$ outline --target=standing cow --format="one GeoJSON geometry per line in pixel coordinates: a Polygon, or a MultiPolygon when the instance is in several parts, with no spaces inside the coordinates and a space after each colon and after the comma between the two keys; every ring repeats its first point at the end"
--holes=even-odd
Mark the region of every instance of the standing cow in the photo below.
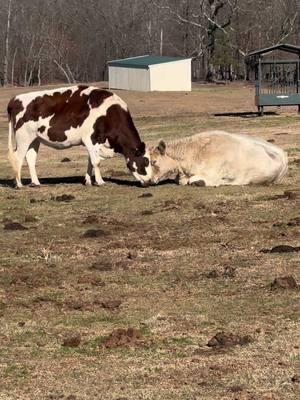
{"type": "Polygon", "coordinates": [[[158,145],[150,151],[152,184],[168,178],[176,178],[179,184],[183,185],[192,184],[202,186],[239,185],[270,183],[280,181],[286,173],[288,161],[285,152],[278,147],[264,140],[244,135],[232,134],[222,131],[209,131],[167,143],[160,141],[158,145]]]}
{"type": "Polygon", "coordinates": [[[125,157],[127,166],[137,180],[147,184],[149,180],[149,157],[144,144],[141,140],[132,120],[130,113],[125,102],[116,95],[108,91],[88,86],[75,86],[18,95],[11,99],[8,105],[9,127],[9,138],[8,142],[9,158],[16,175],[16,183],[18,188],[22,187],[21,176],[21,169],[26,156],[31,178],[31,187],[40,185],[36,172],[35,165],[40,142],[57,149],[62,149],[83,144],[87,149],[89,155],[87,172],[85,178],[86,185],[91,185],[92,169],[94,168],[96,185],[103,185],[104,181],[101,176],[99,166],[101,160],[113,157],[115,153],[120,153],[125,157]],[[13,142],[15,140],[15,150],[13,142]]]}

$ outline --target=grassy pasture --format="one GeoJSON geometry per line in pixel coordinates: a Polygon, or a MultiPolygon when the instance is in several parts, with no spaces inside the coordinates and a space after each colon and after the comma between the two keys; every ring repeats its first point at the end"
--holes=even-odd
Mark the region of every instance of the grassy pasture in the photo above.
{"type": "MultiPolygon", "coordinates": [[[[7,127],[5,108],[10,97],[25,90],[12,88],[0,91],[0,400],[97,400],[175,399],[198,400],[287,400],[300,398],[300,358],[299,289],[270,289],[275,278],[292,275],[300,284],[299,253],[261,253],[260,249],[283,245],[300,246],[300,227],[293,220],[299,216],[300,182],[300,118],[293,108],[273,109],[263,118],[254,116],[253,87],[234,84],[229,86],[195,85],[192,93],[138,93],[122,91],[118,93],[128,104],[141,137],[150,145],[162,138],[182,137],[206,129],[222,129],[259,136],[274,141],[288,152],[290,164],[288,175],[280,185],[266,186],[206,188],[180,187],[171,183],[143,189],[129,176],[123,158],[117,158],[104,162],[101,171],[108,183],[103,187],[86,188],[82,184],[87,158],[84,148],[56,151],[42,146],[37,166],[38,174],[45,184],[39,189],[16,190],[6,186],[13,175],[7,160],[7,127]],[[106,339],[116,328],[138,328],[140,336],[118,346],[105,346],[106,339]],[[212,347],[206,345],[215,334],[221,331],[241,337],[250,337],[250,343],[212,347]],[[21,223],[27,230],[4,230],[5,224],[12,222],[21,223]],[[74,335],[81,338],[79,344],[63,346],[64,341],[74,335]],[[75,196],[70,202],[56,201],[64,194],[75,196]],[[85,231],[94,229],[98,237],[84,237],[85,231]],[[284,191],[293,191],[295,196],[284,196],[284,191]],[[61,163],[63,157],[69,157],[72,161],[61,163]]],[[[22,176],[28,179],[28,171],[25,165],[22,176]]]]}

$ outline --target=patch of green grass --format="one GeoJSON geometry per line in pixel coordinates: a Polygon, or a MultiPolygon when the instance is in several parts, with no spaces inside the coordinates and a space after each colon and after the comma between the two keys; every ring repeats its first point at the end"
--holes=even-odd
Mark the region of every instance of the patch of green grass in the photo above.
{"type": "Polygon", "coordinates": [[[8,366],[2,370],[2,373],[0,372],[3,378],[12,378],[14,379],[25,378],[29,375],[29,371],[25,366],[17,364],[13,364],[13,365],[8,366]]]}
{"type": "Polygon", "coordinates": [[[187,346],[194,345],[196,344],[192,338],[186,337],[173,337],[175,338],[171,338],[171,342],[179,346],[187,346]]]}
{"type": "Polygon", "coordinates": [[[66,327],[91,327],[98,324],[104,324],[115,325],[121,322],[122,318],[116,314],[112,314],[104,311],[101,313],[86,314],[80,315],[67,315],[62,319],[57,320],[56,325],[62,325],[66,327]]]}

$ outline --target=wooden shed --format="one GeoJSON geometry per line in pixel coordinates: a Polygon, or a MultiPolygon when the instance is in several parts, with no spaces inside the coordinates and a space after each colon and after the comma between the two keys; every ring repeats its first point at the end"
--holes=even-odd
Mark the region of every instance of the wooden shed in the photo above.
{"type": "Polygon", "coordinates": [[[118,60],[108,61],[109,75],[109,88],[114,89],[118,89],[142,91],[191,91],[191,58],[187,58],[160,56],[154,56],[146,55],[118,60]]]}

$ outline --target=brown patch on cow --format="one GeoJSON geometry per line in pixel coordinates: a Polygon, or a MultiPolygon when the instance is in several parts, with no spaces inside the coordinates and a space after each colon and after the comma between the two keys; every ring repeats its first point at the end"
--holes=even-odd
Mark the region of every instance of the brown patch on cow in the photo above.
{"type": "Polygon", "coordinates": [[[46,130],[46,128],[43,124],[42,126],[38,128],[38,130],[41,134],[42,133],[46,130]]]}
{"type": "Polygon", "coordinates": [[[259,251],[262,253],[285,253],[298,252],[300,251],[300,247],[296,247],[288,245],[279,245],[269,249],[263,249],[259,251]]]}
{"type": "Polygon", "coordinates": [[[134,346],[140,343],[141,338],[141,334],[140,331],[135,328],[121,329],[122,328],[114,330],[104,341],[103,344],[106,348],[127,347],[129,347],[134,346]]]}
{"type": "Polygon", "coordinates": [[[92,108],[96,108],[100,106],[107,98],[112,96],[113,94],[114,93],[105,90],[97,89],[93,89],[89,95],[89,103],[92,108]]]}
{"type": "Polygon", "coordinates": [[[78,347],[81,342],[81,335],[78,333],[69,333],[67,334],[66,334],[63,340],[62,346],[67,347],[78,347]]]}
{"type": "Polygon", "coordinates": [[[273,290],[276,289],[294,289],[298,288],[298,285],[294,277],[292,276],[284,276],[286,277],[282,277],[274,278],[276,279],[272,282],[271,287],[273,290]]]}
{"type": "Polygon", "coordinates": [[[129,111],[125,110],[118,104],[114,104],[107,109],[106,115],[100,116],[95,122],[93,127],[94,131],[91,136],[91,140],[94,145],[98,143],[102,144],[108,141],[112,149],[117,153],[123,154],[128,159],[127,166],[133,172],[137,171],[140,175],[146,175],[146,168],[149,164],[148,158],[144,157],[145,151],[145,144],[141,142],[140,138],[129,111]],[[136,168],[133,166],[135,162],[136,168]]]}
{"type": "Polygon", "coordinates": [[[11,118],[14,128],[16,124],[16,117],[20,112],[24,110],[24,108],[22,102],[18,99],[14,97],[14,98],[11,99],[8,104],[7,110],[9,117],[10,120],[11,118]]]}
{"type": "Polygon", "coordinates": [[[22,127],[23,124],[29,121],[37,121],[41,118],[43,119],[53,115],[49,122],[49,128],[47,133],[50,140],[54,142],[62,142],[67,139],[65,132],[71,128],[78,128],[84,123],[90,112],[90,108],[88,102],[90,96],[85,94],[81,95],[81,92],[89,87],[79,85],[77,90],[74,93],[69,89],[61,93],[59,91],[49,94],[45,94],[42,96],[38,96],[29,103],[23,117],[19,119],[16,125],[16,130],[22,127]]]}
{"type": "Polygon", "coordinates": [[[230,333],[219,332],[212,339],[211,338],[207,344],[208,347],[217,347],[215,348],[224,347],[232,347],[238,345],[244,345],[248,344],[252,342],[252,338],[248,335],[244,336],[241,336],[230,333]]]}
{"type": "Polygon", "coordinates": [[[17,222],[8,222],[4,224],[4,230],[9,230],[13,231],[20,230],[28,230],[28,228],[17,222]]]}

